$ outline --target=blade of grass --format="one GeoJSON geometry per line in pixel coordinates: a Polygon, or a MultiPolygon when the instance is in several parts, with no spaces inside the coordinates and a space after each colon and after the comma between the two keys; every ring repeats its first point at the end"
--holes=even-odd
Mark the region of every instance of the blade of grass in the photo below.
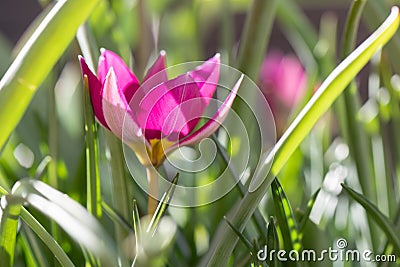
{"type": "MultiPolygon", "coordinates": [[[[122,144],[120,140],[114,136],[111,132],[105,130],[105,137],[108,150],[109,148],[110,154],[109,161],[112,179],[113,205],[118,214],[127,222],[129,222],[130,214],[130,209],[129,205],[127,180],[124,163],[125,162],[123,154],[122,144]]],[[[90,67],[94,70],[94,56],[98,54],[98,47],[89,37],[91,34],[89,27],[86,25],[80,28],[77,35],[78,42],[81,48],[82,52],[90,67]]],[[[119,246],[128,235],[128,231],[120,226],[120,224],[116,224],[116,231],[118,244],[119,246]]],[[[99,183],[94,190],[98,190],[99,183]]]]}
{"type": "Polygon", "coordinates": [[[380,212],[378,208],[370,201],[364,196],[356,192],[349,187],[344,184],[342,184],[343,189],[357,202],[364,207],[370,217],[374,219],[374,220],[381,228],[385,233],[387,237],[394,247],[394,250],[399,257],[400,255],[400,237],[396,228],[382,212],[380,212]]]}
{"type": "MultiPolygon", "coordinates": [[[[136,200],[134,200],[133,205],[133,213],[132,215],[134,232],[135,236],[135,248],[139,248],[139,245],[141,241],[141,234],[142,236],[141,229],[140,216],[137,205],[136,200]]],[[[132,267],[134,267],[139,253],[138,254],[138,250],[136,250],[135,256],[133,261],[132,263],[132,267]]]]}
{"type": "MultiPolygon", "coordinates": [[[[34,256],[34,253],[30,244],[27,237],[25,232],[20,232],[19,236],[17,238],[17,243],[20,244],[25,260],[26,266],[29,267],[39,267],[37,261],[34,256]]],[[[47,267],[47,264],[44,262],[46,261],[41,261],[41,265],[39,266],[47,267]]]]}
{"type": "Polygon", "coordinates": [[[71,267],[75,266],[60,246],[57,242],[35,218],[23,207],[20,215],[22,219],[36,234],[44,243],[49,249],[62,266],[67,267],[71,267]]]}
{"type": "MultiPolygon", "coordinates": [[[[75,266],[63,250],[50,234],[46,230],[23,206],[20,212],[21,219],[37,234],[37,235],[44,243],[56,257],[62,266],[67,267],[71,267],[75,266]]],[[[0,194],[8,194],[7,190],[0,186],[0,194]]]]}
{"type": "Polygon", "coordinates": [[[301,243],[300,238],[297,227],[297,223],[294,216],[290,203],[282,187],[277,178],[275,178],[271,185],[271,189],[274,202],[276,215],[278,220],[278,223],[282,232],[282,236],[284,241],[284,246],[288,251],[293,249],[297,250],[297,251],[301,249],[301,243]]]}
{"type": "MultiPolygon", "coordinates": [[[[265,158],[265,164],[260,164],[260,168],[256,171],[252,181],[253,187],[250,185],[249,191],[233,210],[227,216],[238,229],[243,230],[254,211],[265,194],[274,178],[280,171],[288,159],[308,134],[314,125],[355,76],[365,65],[379,48],[388,42],[397,30],[399,25],[399,11],[397,7],[393,7],[391,13],[385,22],[365,41],[344,60],[326,79],[321,85],[319,89],[313,96],[286,131],[270,153],[265,158]],[[267,174],[268,168],[265,167],[272,161],[271,172],[267,174]]],[[[216,233],[208,254],[202,259],[201,266],[221,266],[225,265],[235,246],[237,239],[226,225],[221,224],[216,233]]]]}
{"type": "MultiPolygon", "coordinates": [[[[275,207],[275,211],[281,233],[282,235],[284,247],[286,251],[290,251],[294,250],[299,251],[302,247],[300,236],[295,218],[289,201],[282,187],[277,178],[275,178],[271,185],[271,190],[275,207]]],[[[294,262],[288,262],[288,266],[289,265],[297,266],[294,262]]]]}
{"type": "Polygon", "coordinates": [[[306,225],[309,220],[309,216],[315,203],[317,197],[321,189],[319,188],[312,196],[308,202],[307,204],[307,208],[299,224],[299,228],[298,228],[301,235],[304,231],[304,229],[306,225]]]}
{"type": "Polygon", "coordinates": [[[48,267],[49,266],[41,246],[40,246],[38,241],[33,232],[25,223],[23,226],[24,235],[27,237],[24,237],[24,238],[28,244],[29,247],[31,247],[31,250],[32,258],[34,254],[36,260],[38,264],[38,266],[44,267],[48,267]]]}
{"type": "MultiPolygon", "coordinates": [[[[236,188],[238,189],[241,196],[242,197],[246,194],[246,190],[245,186],[241,183],[240,178],[236,171],[234,169],[233,164],[229,164],[229,157],[227,152],[220,142],[217,137],[213,133],[212,138],[213,140],[217,146],[217,150],[223,159],[231,174],[236,183],[236,188]]],[[[257,209],[256,209],[253,216],[252,217],[253,222],[258,231],[259,235],[265,238],[265,221],[262,216],[259,210],[257,209]]]]}
{"type": "Polygon", "coordinates": [[[21,199],[54,221],[63,229],[75,240],[83,246],[95,256],[99,258],[101,262],[108,266],[116,266],[118,260],[122,261],[123,266],[126,263],[124,258],[117,254],[115,244],[105,231],[97,220],[81,205],[62,193],[40,181],[25,178],[17,182],[12,189],[13,197],[21,199]]]}
{"type": "MultiPolygon", "coordinates": [[[[263,59],[265,55],[275,15],[279,0],[253,0],[248,13],[241,38],[237,65],[237,69],[241,71],[255,81],[258,79],[259,70],[263,59]]],[[[233,109],[239,114],[243,121],[249,137],[252,141],[250,147],[250,156],[249,161],[253,171],[259,159],[257,156],[260,155],[262,141],[259,132],[255,125],[258,123],[253,111],[246,102],[255,103],[257,99],[257,92],[254,90],[244,90],[241,95],[245,101],[240,98],[236,98],[233,104],[233,109]]],[[[239,136],[240,134],[233,131],[229,134],[239,136]]]]}
{"type": "Polygon", "coordinates": [[[38,87],[46,77],[74,37],[76,31],[80,24],[84,22],[92,10],[97,5],[98,0],[89,0],[85,1],[75,0],[62,0],[57,2],[53,8],[34,32],[27,41],[16,58],[0,81],[0,120],[2,123],[2,130],[0,133],[0,149],[4,146],[9,137],[22,117],[38,87]]]}
{"type": "Polygon", "coordinates": [[[278,2],[277,0],[254,0],[251,5],[245,24],[243,33],[241,39],[241,43],[238,58],[238,69],[254,80],[257,79],[260,67],[265,54],[273,23],[278,2]]]}
{"type": "Polygon", "coordinates": [[[164,193],[164,194],[160,200],[159,204],[148,226],[147,231],[148,232],[150,232],[154,234],[157,229],[157,228],[162,217],[165,213],[173,196],[179,177],[179,173],[177,173],[173,180],[172,179],[171,185],[168,190],[168,191],[164,193]]]}
{"type": "Polygon", "coordinates": [[[232,229],[242,242],[247,248],[250,252],[251,254],[255,254],[255,249],[250,241],[229,221],[225,215],[223,218],[229,226],[232,229]]]}
{"type": "Polygon", "coordinates": [[[100,177],[98,163],[97,131],[95,122],[94,115],[91,103],[87,76],[85,76],[84,81],[84,107],[85,129],[86,151],[86,167],[87,189],[87,210],[97,218],[101,218],[102,214],[101,201],[102,203],[101,196],[100,177]]]}
{"type": "MultiPolygon", "coordinates": [[[[362,190],[367,197],[373,201],[377,200],[376,194],[375,181],[373,166],[374,166],[372,153],[370,149],[370,142],[369,137],[363,126],[356,116],[361,107],[360,100],[356,83],[353,81],[349,87],[343,93],[343,98],[345,114],[345,120],[348,137],[347,142],[356,167],[358,177],[362,190]]],[[[342,58],[345,58],[354,49],[359,26],[363,10],[367,0],[354,0],[348,14],[342,39],[343,40],[342,49],[342,58]]],[[[379,240],[378,232],[374,229],[375,225],[368,218],[368,221],[373,248],[377,248],[379,240]]]]}
{"type": "MultiPolygon", "coordinates": [[[[128,187],[127,180],[124,163],[125,161],[123,154],[121,141],[110,132],[105,132],[107,146],[110,151],[110,155],[109,162],[111,171],[112,181],[113,203],[114,208],[122,218],[128,222],[130,221],[131,210],[128,203],[132,203],[128,196],[128,187]]],[[[117,227],[117,237],[120,242],[125,239],[128,233],[124,229],[117,227]]]]}
{"type": "Polygon", "coordinates": [[[104,211],[110,218],[110,219],[116,223],[117,223],[124,227],[127,231],[131,231],[132,230],[128,222],[125,221],[115,210],[104,201],[103,200],[101,204],[104,211]]]}

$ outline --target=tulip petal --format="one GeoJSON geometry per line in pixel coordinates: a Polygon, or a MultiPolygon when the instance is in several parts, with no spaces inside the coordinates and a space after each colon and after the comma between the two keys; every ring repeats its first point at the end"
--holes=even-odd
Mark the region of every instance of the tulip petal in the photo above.
{"type": "Polygon", "coordinates": [[[110,69],[113,67],[116,78],[116,82],[118,86],[123,92],[128,103],[134,94],[140,86],[139,81],[133,73],[119,56],[113,52],[105,49],[101,49],[101,55],[99,59],[98,68],[98,78],[101,83],[104,83],[110,69]]]}
{"type": "Polygon", "coordinates": [[[198,85],[200,89],[201,96],[205,97],[207,106],[217,87],[219,79],[220,73],[220,55],[218,52],[216,55],[208,60],[200,66],[194,70],[189,72],[189,74],[198,85]]]}
{"type": "Polygon", "coordinates": [[[89,87],[92,105],[93,107],[94,114],[97,119],[104,127],[109,128],[105,120],[102,107],[102,86],[100,82],[97,78],[89,68],[84,58],[80,56],[79,55],[79,59],[83,76],[87,75],[88,79],[89,87]]]}
{"type": "Polygon", "coordinates": [[[160,54],[156,60],[153,64],[149,69],[143,81],[143,83],[147,81],[152,77],[155,75],[155,79],[154,84],[157,85],[168,80],[166,69],[166,59],[165,61],[166,55],[166,53],[163,49],[160,53],[160,54]]]}
{"type": "Polygon", "coordinates": [[[117,85],[116,75],[112,67],[111,67],[106,77],[103,89],[103,102],[102,100],[104,115],[105,119],[111,131],[122,140],[124,130],[124,138],[132,142],[138,142],[143,141],[143,135],[141,130],[133,119],[132,112],[121,90],[117,85]],[[129,135],[126,135],[127,131],[124,127],[129,127],[129,135]]]}
{"type": "Polygon", "coordinates": [[[193,130],[206,107],[204,100],[201,96],[197,85],[189,74],[183,74],[174,79],[168,81],[157,86],[150,90],[146,88],[141,88],[139,94],[135,95],[132,102],[130,103],[131,107],[135,107],[135,117],[142,129],[145,129],[145,135],[148,140],[153,139],[160,139],[166,137],[170,140],[175,140],[187,135],[193,130]],[[186,101],[191,101],[191,105],[184,105],[186,101]]]}
{"type": "Polygon", "coordinates": [[[192,145],[198,143],[205,138],[206,138],[215,132],[220,126],[226,118],[229,112],[235,98],[238,90],[242,82],[244,76],[243,73],[236,83],[228,96],[218,110],[210,120],[199,129],[191,135],[178,143],[170,147],[165,153],[169,153],[176,149],[180,146],[187,146],[192,145]]]}

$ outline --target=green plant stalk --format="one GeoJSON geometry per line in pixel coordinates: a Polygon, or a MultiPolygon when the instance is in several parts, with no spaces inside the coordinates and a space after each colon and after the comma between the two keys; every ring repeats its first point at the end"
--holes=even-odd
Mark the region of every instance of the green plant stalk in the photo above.
{"type": "MultiPolygon", "coordinates": [[[[114,208],[120,215],[125,221],[130,222],[131,209],[129,204],[131,201],[128,196],[128,187],[126,174],[125,170],[124,165],[125,160],[123,154],[121,141],[110,132],[106,131],[105,133],[106,141],[108,147],[110,151],[110,159],[109,159],[112,178],[112,184],[113,200],[114,208]]],[[[116,227],[117,235],[117,239],[120,246],[123,240],[127,237],[128,233],[125,229],[117,224],[116,227]]]]}
{"type": "MultiPolygon", "coordinates": [[[[371,186],[375,184],[374,179],[372,166],[373,166],[371,151],[369,150],[368,137],[361,123],[356,118],[358,112],[361,107],[356,85],[354,83],[343,93],[345,105],[347,122],[347,126],[349,137],[349,146],[355,162],[359,179],[364,193],[370,199],[376,200],[376,193],[371,186]]],[[[343,38],[343,59],[355,48],[355,41],[362,12],[366,2],[366,0],[358,0],[354,1],[348,16],[343,38]]]]}
{"type": "Polygon", "coordinates": [[[220,8],[222,16],[221,15],[222,25],[222,47],[227,55],[227,65],[229,65],[231,61],[231,54],[234,41],[233,32],[233,27],[232,12],[230,4],[230,0],[220,0],[220,8]]]}
{"type": "MultiPolygon", "coordinates": [[[[241,42],[239,50],[237,66],[238,69],[255,81],[257,80],[261,64],[266,52],[269,39],[276,11],[278,4],[278,0],[253,0],[248,13],[241,38],[241,42]]],[[[261,143],[259,131],[256,127],[257,123],[252,110],[245,101],[241,101],[237,98],[233,104],[233,109],[239,114],[243,121],[248,132],[248,137],[252,140],[250,149],[251,151],[249,161],[253,171],[258,160],[257,156],[261,153],[261,143]]],[[[246,90],[242,92],[242,97],[251,103],[256,102],[257,94],[254,90],[246,90]]],[[[236,132],[231,132],[232,136],[236,136],[236,132]]]]}
{"type": "MultiPolygon", "coordinates": [[[[49,90],[49,105],[48,128],[48,144],[49,154],[51,158],[47,168],[48,178],[49,185],[55,188],[58,188],[57,164],[58,162],[58,124],[56,106],[55,94],[55,90],[53,86],[49,90]]],[[[58,242],[62,243],[61,237],[59,231],[57,224],[53,221],[51,221],[51,232],[54,239],[58,242]]],[[[55,84],[52,79],[52,85],[55,84]]]]}
{"type": "Polygon", "coordinates": [[[87,77],[84,77],[84,107],[85,129],[86,153],[86,167],[87,189],[87,210],[97,218],[101,218],[102,214],[101,199],[101,194],[100,177],[98,165],[98,161],[97,132],[93,111],[91,103],[87,77]]]}
{"type": "MultiPolygon", "coordinates": [[[[249,190],[246,194],[229,213],[228,217],[232,224],[242,231],[246,225],[252,214],[267,191],[273,179],[280,171],[286,162],[308,134],[318,120],[332,104],[335,100],[380,47],[387,43],[395,33],[399,25],[399,19],[398,8],[393,7],[391,14],[383,24],[365,41],[355,50],[340,64],[332,72],[321,85],[319,89],[299,114],[268,155],[265,161],[266,166],[272,161],[271,171],[266,176],[263,165],[252,179],[255,180],[261,179],[260,186],[249,190]]],[[[202,261],[201,266],[224,266],[232,252],[238,239],[226,225],[220,224],[210,248],[210,253],[205,256],[202,261]]]]}
{"type": "Polygon", "coordinates": [[[24,236],[24,242],[27,242],[26,246],[29,246],[31,251],[32,256],[30,257],[34,257],[35,261],[37,261],[37,266],[45,267],[49,266],[47,262],[46,258],[42,250],[42,247],[40,246],[37,238],[31,229],[25,224],[24,226],[23,224],[24,236]]]}
{"type": "MultiPolygon", "coordinates": [[[[17,235],[17,241],[15,242],[19,243],[25,260],[26,266],[33,267],[39,267],[39,266],[36,259],[35,258],[35,254],[32,249],[26,235],[26,233],[22,232],[21,231],[18,237],[17,235]]],[[[46,263],[42,261],[40,266],[47,267],[47,265],[46,263]]]]}
{"type": "Polygon", "coordinates": [[[59,0],[24,45],[20,52],[3,77],[0,82],[0,120],[2,124],[2,129],[0,132],[0,149],[4,146],[9,137],[22,117],[38,87],[43,81],[73,39],[80,24],[84,22],[98,2],[98,0],[89,0],[85,1],[77,0],[59,0]]]}
{"type": "MultiPolygon", "coordinates": [[[[246,194],[246,190],[245,186],[241,183],[240,178],[234,169],[231,163],[230,165],[229,162],[230,160],[228,154],[224,148],[215,135],[213,133],[212,137],[214,141],[216,144],[218,153],[220,154],[228,169],[232,176],[232,177],[236,183],[235,187],[237,188],[242,198],[246,194]]],[[[265,221],[262,216],[259,210],[257,209],[256,209],[253,216],[252,215],[252,220],[260,236],[265,238],[266,240],[265,230],[264,232],[265,221]]]]}
{"type": "MultiPolygon", "coordinates": [[[[350,86],[343,93],[343,99],[345,111],[345,118],[347,133],[347,140],[350,150],[350,152],[353,157],[362,190],[367,197],[373,201],[377,201],[376,191],[374,187],[375,183],[373,158],[371,153],[369,138],[363,126],[359,120],[357,120],[357,115],[361,107],[359,94],[355,82],[352,82],[350,86]]],[[[363,10],[367,0],[354,0],[350,9],[345,26],[343,35],[342,54],[342,58],[345,58],[354,49],[358,30],[363,10]]],[[[370,217],[367,217],[373,249],[376,249],[379,241],[379,234],[374,223],[370,217]]]]}
{"type": "MultiPolygon", "coordinates": [[[[373,1],[369,1],[365,7],[364,18],[364,22],[368,27],[373,28],[380,23],[380,21],[384,19],[386,15],[386,13],[389,8],[387,1],[375,1],[371,0],[373,1]]],[[[395,35],[392,40],[387,47],[388,52],[392,55],[396,55],[400,49],[400,35],[395,35]]],[[[400,73],[400,61],[396,60],[391,61],[396,71],[396,73],[400,73]]]]}
{"type": "Polygon", "coordinates": [[[1,206],[2,214],[0,222],[0,266],[13,266],[14,262],[14,252],[15,248],[17,231],[19,214],[20,214],[22,203],[22,199],[16,199],[8,195],[4,195],[1,199],[1,206]]]}
{"type": "Polygon", "coordinates": [[[388,195],[388,200],[390,208],[390,217],[392,217],[397,209],[397,203],[399,199],[398,180],[398,168],[400,168],[397,163],[400,158],[400,143],[397,137],[400,136],[400,115],[399,100],[392,85],[391,80],[392,74],[389,62],[385,53],[382,53],[380,64],[380,72],[384,86],[388,89],[390,96],[391,118],[390,122],[381,122],[385,127],[381,127],[382,131],[384,148],[386,160],[385,159],[387,175],[388,195]]]}
{"type": "Polygon", "coordinates": [[[148,200],[148,209],[147,211],[149,216],[152,217],[156,211],[158,204],[158,202],[157,197],[159,193],[158,186],[158,175],[156,170],[155,167],[149,166],[151,167],[146,168],[146,173],[149,187],[148,200]]]}
{"type": "MultiPolygon", "coordinates": [[[[110,151],[110,158],[109,160],[112,178],[113,206],[116,212],[127,222],[129,222],[130,214],[128,191],[128,186],[126,183],[127,179],[124,166],[124,160],[122,148],[122,142],[118,139],[110,132],[106,130],[105,135],[107,146],[110,151]]],[[[97,45],[87,36],[91,34],[87,25],[78,30],[77,38],[83,54],[92,69],[94,69],[94,61],[93,57],[97,54],[97,45]]],[[[115,225],[118,244],[119,246],[128,234],[128,231],[119,224],[115,225]]],[[[92,179],[91,182],[91,187],[96,191],[100,190],[100,182],[94,182],[98,185],[94,186],[92,179]]],[[[101,197],[100,195],[96,198],[100,199],[100,203],[96,203],[95,205],[101,204],[101,197]]],[[[98,161],[93,159],[94,160],[93,164],[98,161]]],[[[92,157],[97,156],[93,153],[92,157]]],[[[90,175],[94,175],[93,171],[90,175]]]]}
{"type": "MultiPolygon", "coordinates": [[[[62,266],[67,267],[74,267],[74,265],[60,246],[57,242],[35,218],[23,207],[20,211],[20,216],[25,223],[30,227],[51,251],[59,261],[62,266]]],[[[0,194],[8,194],[8,191],[0,186],[0,194]]],[[[0,264],[2,259],[4,257],[0,257],[0,264]]],[[[0,238],[3,238],[3,235],[1,233],[0,238]]]]}
{"type": "Polygon", "coordinates": [[[253,0],[245,24],[243,34],[241,38],[241,42],[238,58],[238,69],[254,80],[256,80],[258,76],[260,67],[265,54],[273,23],[278,2],[277,0],[253,0]]]}

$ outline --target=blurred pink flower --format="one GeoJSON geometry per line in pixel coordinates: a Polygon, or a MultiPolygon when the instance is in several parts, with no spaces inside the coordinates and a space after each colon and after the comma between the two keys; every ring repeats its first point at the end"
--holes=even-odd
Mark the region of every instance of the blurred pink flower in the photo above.
{"type": "Polygon", "coordinates": [[[169,80],[167,76],[165,58],[165,52],[161,52],[158,58],[148,71],[142,83],[140,83],[134,74],[119,56],[110,51],[103,49],[98,63],[97,77],[89,68],[82,56],[80,60],[83,76],[87,76],[94,113],[100,124],[111,131],[133,149],[143,164],[159,165],[167,154],[182,145],[191,145],[199,142],[216,131],[226,116],[235,98],[242,79],[240,78],[224,102],[211,119],[197,130],[193,132],[209,103],[217,87],[220,70],[220,58],[218,54],[193,70],[169,80]]]}
{"type": "Polygon", "coordinates": [[[304,96],[307,88],[307,76],[303,67],[297,58],[292,55],[286,56],[279,52],[270,52],[264,60],[261,67],[259,79],[259,85],[269,103],[275,118],[276,129],[278,135],[281,135],[287,126],[288,119],[292,110],[304,96]]]}
{"type": "Polygon", "coordinates": [[[285,56],[279,52],[270,52],[262,63],[260,75],[260,86],[267,98],[271,97],[272,106],[279,105],[283,105],[288,108],[292,108],[304,96],[307,86],[307,75],[302,65],[296,57],[291,55],[285,56]]]}

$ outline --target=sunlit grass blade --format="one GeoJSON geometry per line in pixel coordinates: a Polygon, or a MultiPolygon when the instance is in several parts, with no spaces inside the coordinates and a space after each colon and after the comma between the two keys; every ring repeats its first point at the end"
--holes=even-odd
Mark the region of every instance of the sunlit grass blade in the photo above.
{"type": "Polygon", "coordinates": [[[178,172],[172,181],[171,184],[167,192],[165,192],[160,200],[156,210],[154,214],[151,219],[146,231],[154,234],[162,217],[165,213],[173,196],[179,177],[179,173],[178,172]]]}
{"type": "MultiPolygon", "coordinates": [[[[260,168],[256,172],[252,180],[253,187],[250,186],[249,191],[230,214],[229,219],[240,231],[244,228],[263,197],[275,176],[279,173],[286,162],[308,134],[319,119],[371,58],[379,48],[386,44],[397,31],[399,24],[399,11],[397,7],[393,7],[391,13],[385,22],[365,41],[355,50],[341,63],[332,72],[321,85],[320,87],[279,140],[270,153],[265,158],[265,164],[260,164],[260,168]],[[266,168],[272,161],[271,172],[266,168]]],[[[219,266],[225,265],[235,246],[238,237],[231,234],[232,230],[225,225],[221,224],[215,235],[216,237],[211,244],[210,253],[203,257],[202,266],[210,265],[219,266]]]]}
{"type": "Polygon", "coordinates": [[[0,213],[1,217],[0,218],[0,265],[5,267],[9,266],[13,266],[14,262],[14,253],[16,241],[17,231],[19,216],[22,204],[22,198],[15,198],[9,195],[5,195],[1,197],[1,204],[2,202],[0,213]]]}
{"type": "Polygon", "coordinates": [[[301,220],[299,222],[298,228],[301,235],[304,231],[306,225],[309,220],[309,216],[315,203],[317,197],[321,189],[319,188],[311,197],[307,204],[307,208],[303,215],[302,216],[301,220]]]}
{"type": "Polygon", "coordinates": [[[397,229],[381,211],[372,203],[368,199],[362,195],[353,190],[343,183],[342,186],[347,193],[356,201],[366,209],[368,215],[372,217],[375,221],[385,233],[387,238],[391,242],[394,247],[394,250],[399,257],[400,255],[400,236],[397,229]]]}
{"type": "Polygon", "coordinates": [[[277,178],[271,183],[271,190],[275,207],[275,211],[281,233],[283,239],[284,247],[287,251],[294,250],[299,251],[302,247],[297,225],[290,203],[282,187],[277,178]]]}
{"type": "Polygon", "coordinates": [[[115,245],[113,241],[104,230],[97,220],[83,207],[72,199],[44,183],[39,181],[27,178],[19,181],[13,188],[13,197],[22,199],[27,203],[54,221],[75,240],[83,246],[106,265],[115,266],[118,259],[124,263],[125,259],[120,257],[117,253],[115,245]]]}
{"type": "Polygon", "coordinates": [[[40,24],[27,41],[16,58],[0,81],[0,120],[2,123],[2,130],[0,133],[0,148],[2,148],[9,137],[22,117],[39,85],[41,84],[75,36],[76,31],[80,25],[84,22],[99,0],[89,0],[85,1],[75,0],[63,0],[57,2],[53,8],[40,24]]]}

